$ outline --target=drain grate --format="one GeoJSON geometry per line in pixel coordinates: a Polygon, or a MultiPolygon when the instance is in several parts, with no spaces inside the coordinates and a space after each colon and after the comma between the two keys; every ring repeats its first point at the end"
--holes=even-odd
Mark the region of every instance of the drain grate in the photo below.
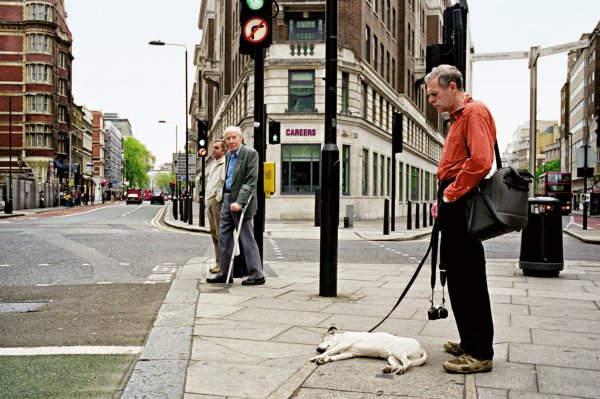
{"type": "Polygon", "coordinates": [[[16,302],[12,303],[0,303],[0,313],[23,313],[36,311],[47,303],[45,302],[16,302]]]}

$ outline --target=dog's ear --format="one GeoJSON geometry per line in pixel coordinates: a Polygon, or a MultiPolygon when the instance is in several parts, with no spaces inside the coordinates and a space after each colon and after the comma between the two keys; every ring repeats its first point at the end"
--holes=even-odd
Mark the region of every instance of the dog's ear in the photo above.
{"type": "Polygon", "coordinates": [[[337,327],[335,325],[331,325],[328,330],[327,333],[334,334],[338,332],[339,331],[337,327]]]}

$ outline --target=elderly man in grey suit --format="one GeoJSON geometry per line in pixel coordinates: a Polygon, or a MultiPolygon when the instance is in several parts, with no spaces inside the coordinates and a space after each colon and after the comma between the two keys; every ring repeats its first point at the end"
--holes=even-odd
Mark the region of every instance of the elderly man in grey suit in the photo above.
{"type": "Polygon", "coordinates": [[[239,234],[239,239],[243,248],[249,275],[248,279],[243,281],[241,285],[260,285],[265,283],[259,250],[254,237],[252,219],[256,212],[257,204],[255,192],[258,178],[258,153],[253,149],[242,145],[243,138],[241,130],[237,127],[232,126],[225,128],[224,139],[228,149],[225,167],[226,177],[220,219],[219,247],[221,266],[219,273],[213,278],[207,278],[207,283],[225,283],[226,281],[234,244],[233,231],[239,223],[242,209],[245,205],[244,221],[239,234]],[[247,202],[252,192],[252,198],[247,202]]]}

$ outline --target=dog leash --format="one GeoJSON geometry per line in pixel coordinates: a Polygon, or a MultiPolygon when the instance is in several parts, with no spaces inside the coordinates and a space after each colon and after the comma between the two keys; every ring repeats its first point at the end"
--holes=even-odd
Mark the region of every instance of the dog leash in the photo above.
{"type": "MultiPolygon", "coordinates": [[[[393,312],[398,306],[405,296],[416,279],[430,252],[432,252],[432,275],[431,279],[432,295],[431,301],[433,305],[433,293],[436,279],[435,275],[435,271],[437,259],[438,245],[438,235],[439,231],[437,218],[433,224],[431,239],[426,253],[420,262],[415,272],[396,303],[390,311],[381,321],[367,332],[372,332],[380,326],[393,312]]],[[[445,284],[445,274],[443,280],[445,284]]]]}

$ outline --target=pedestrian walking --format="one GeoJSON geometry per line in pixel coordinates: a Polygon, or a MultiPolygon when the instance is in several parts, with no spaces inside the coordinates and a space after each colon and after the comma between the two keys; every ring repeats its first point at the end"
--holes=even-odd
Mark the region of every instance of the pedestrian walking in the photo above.
{"type": "Polygon", "coordinates": [[[444,345],[444,350],[459,357],[442,363],[447,372],[465,374],[491,371],[493,366],[493,323],[487,281],[484,249],[481,241],[469,238],[464,202],[478,183],[490,173],[494,162],[494,145],[496,138],[495,122],[488,108],[464,92],[462,74],[455,66],[441,65],[432,70],[426,77],[428,102],[440,113],[450,113],[450,128],[443,147],[437,173],[439,183],[438,198],[434,212],[437,217],[441,234],[440,247],[440,271],[446,274],[451,305],[459,334],[460,342],[447,341],[444,345]]]}
{"type": "Polygon", "coordinates": [[[225,181],[223,195],[223,200],[220,217],[219,249],[220,253],[220,272],[213,278],[206,279],[207,283],[225,283],[227,277],[233,250],[233,236],[234,230],[239,223],[242,207],[246,208],[244,215],[244,221],[239,233],[239,239],[244,249],[244,255],[249,275],[248,279],[243,281],[241,285],[259,285],[265,283],[258,246],[254,238],[252,218],[257,211],[256,190],[258,175],[258,153],[253,149],[242,144],[242,133],[239,127],[231,126],[224,131],[224,140],[229,151],[226,156],[225,171],[225,181]]]}

